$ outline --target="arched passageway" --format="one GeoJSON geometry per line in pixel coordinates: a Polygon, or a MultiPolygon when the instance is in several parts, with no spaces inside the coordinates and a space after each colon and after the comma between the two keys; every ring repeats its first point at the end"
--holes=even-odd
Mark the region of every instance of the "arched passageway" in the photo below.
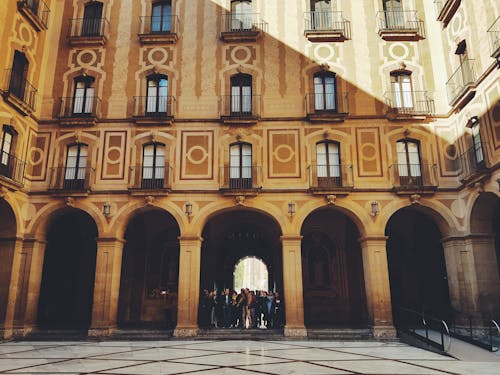
{"type": "Polygon", "coordinates": [[[128,224],[125,235],[126,242],[123,251],[120,291],[118,314],[118,325],[124,327],[136,327],[175,328],[177,313],[178,280],[179,264],[179,239],[180,232],[177,222],[168,212],[156,209],[139,212],[128,224]]]}
{"type": "Polygon", "coordinates": [[[71,209],[60,213],[52,221],[47,232],[47,245],[44,260],[38,312],[38,325],[42,328],[53,328],[86,330],[90,327],[92,313],[97,247],[96,239],[98,235],[97,227],[93,219],[85,211],[71,209]]]}
{"type": "Polygon", "coordinates": [[[16,228],[16,220],[14,212],[8,203],[4,200],[0,200],[0,280],[0,324],[4,322],[7,309],[12,266],[13,256],[15,248],[16,228]]]}
{"type": "Polygon", "coordinates": [[[448,288],[447,273],[443,247],[441,242],[442,236],[438,227],[431,217],[411,207],[398,210],[391,218],[386,227],[385,233],[387,237],[387,253],[393,312],[396,319],[400,307],[419,311],[423,311],[446,320],[451,314],[451,308],[448,288]]]}
{"type": "Polygon", "coordinates": [[[302,268],[304,303],[304,319],[306,327],[351,326],[363,326],[368,324],[361,246],[359,242],[360,235],[358,228],[352,220],[342,213],[328,208],[311,213],[306,219],[302,227],[302,268]]]}

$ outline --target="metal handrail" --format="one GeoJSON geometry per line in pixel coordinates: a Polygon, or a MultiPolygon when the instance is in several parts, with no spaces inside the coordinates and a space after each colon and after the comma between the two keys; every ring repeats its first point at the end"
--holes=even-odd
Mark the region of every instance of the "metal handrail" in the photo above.
{"type": "Polygon", "coordinates": [[[349,108],[348,93],[339,91],[332,93],[322,93],[324,92],[312,93],[306,94],[305,99],[306,110],[308,115],[323,114],[338,114],[347,115],[349,112],[349,108]]]}
{"type": "Polygon", "coordinates": [[[408,11],[381,11],[377,13],[378,27],[379,31],[416,31],[420,36],[425,37],[425,33],[424,22],[418,18],[418,11],[410,10],[408,11]]]}
{"type": "Polygon", "coordinates": [[[493,319],[485,319],[480,316],[468,313],[464,313],[454,309],[454,318],[451,325],[451,334],[459,339],[488,350],[492,352],[496,352],[499,350],[498,343],[495,347],[495,337],[500,338],[500,328],[497,322],[493,319]]]}
{"type": "Polygon", "coordinates": [[[14,70],[10,69],[6,69],[5,74],[3,88],[6,93],[13,95],[24,103],[33,111],[35,110],[36,106],[36,99],[38,90],[26,79],[24,72],[18,72],[14,70]]]}
{"type": "Polygon", "coordinates": [[[449,103],[451,104],[459,97],[463,94],[465,88],[469,85],[474,84],[476,79],[475,68],[475,60],[471,59],[465,59],[460,65],[453,73],[450,77],[446,84],[449,103]]]}
{"type": "Polygon", "coordinates": [[[139,34],[175,34],[178,32],[179,24],[179,17],[176,15],[170,15],[169,17],[153,16],[144,16],[140,17],[139,34]]]}
{"type": "Polygon", "coordinates": [[[71,39],[73,37],[84,38],[101,37],[108,38],[109,30],[109,22],[107,18],[80,18],[76,19],[69,19],[69,30],[68,35],[71,39]]]}
{"type": "Polygon", "coordinates": [[[252,32],[260,30],[266,31],[268,24],[260,18],[260,13],[237,13],[229,12],[222,15],[222,33],[232,33],[237,32],[241,33],[252,32]]]}
{"type": "Polygon", "coordinates": [[[343,17],[343,13],[339,11],[313,11],[304,13],[305,31],[340,31],[346,35],[347,25],[349,22],[343,17]]]}
{"type": "Polygon", "coordinates": [[[48,23],[50,12],[50,10],[46,3],[42,0],[21,0],[18,2],[19,6],[23,6],[30,10],[30,12],[34,14],[39,20],[46,29],[48,27],[48,23]]]}
{"type": "Polygon", "coordinates": [[[499,345],[495,347],[493,338],[494,338],[495,335],[500,337],[500,327],[498,323],[494,320],[492,320],[494,319],[490,320],[490,343],[491,351],[494,352],[498,352],[500,348],[500,345],[499,345]],[[493,331],[494,329],[497,332],[493,333],[493,331]],[[493,330],[492,329],[493,326],[493,330]]]}
{"type": "Polygon", "coordinates": [[[491,51],[491,55],[492,57],[496,57],[500,55],[500,18],[499,16],[487,31],[489,33],[490,37],[491,51]]]}
{"type": "Polygon", "coordinates": [[[430,115],[435,112],[434,100],[429,97],[427,91],[387,91],[384,95],[389,112],[395,112],[401,114],[425,114],[430,115]]]}

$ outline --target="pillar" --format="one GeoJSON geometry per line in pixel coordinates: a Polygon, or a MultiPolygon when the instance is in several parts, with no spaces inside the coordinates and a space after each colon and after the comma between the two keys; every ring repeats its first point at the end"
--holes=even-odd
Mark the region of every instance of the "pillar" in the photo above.
{"type": "Polygon", "coordinates": [[[282,243],[283,263],[283,281],[286,325],[284,332],[285,336],[300,337],[304,337],[308,335],[304,323],[303,292],[302,273],[301,244],[302,236],[281,236],[282,243]]]}
{"type": "Polygon", "coordinates": [[[177,326],[174,331],[174,336],[179,337],[187,337],[196,336],[199,330],[198,323],[198,307],[200,295],[200,274],[201,248],[202,238],[195,236],[192,237],[186,236],[179,237],[180,246],[179,269],[177,326]]]}
{"type": "Polygon", "coordinates": [[[393,324],[389,276],[386,248],[386,243],[387,237],[382,236],[378,237],[365,237],[360,239],[362,250],[363,264],[367,305],[369,316],[373,324],[373,333],[375,338],[392,338],[396,336],[396,331],[393,324]]]}
{"type": "Polygon", "coordinates": [[[96,269],[95,274],[93,307],[92,314],[92,322],[88,334],[95,337],[110,335],[116,327],[122,262],[122,253],[124,244],[124,240],[113,238],[97,238],[97,245],[96,269]]]}

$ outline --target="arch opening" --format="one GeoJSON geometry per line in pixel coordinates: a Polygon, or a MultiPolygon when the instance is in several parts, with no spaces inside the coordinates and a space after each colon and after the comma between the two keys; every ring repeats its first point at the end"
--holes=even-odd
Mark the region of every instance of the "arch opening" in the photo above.
{"type": "Polygon", "coordinates": [[[8,203],[4,200],[0,200],[0,227],[0,251],[2,262],[2,267],[0,267],[0,323],[4,322],[8,303],[9,290],[13,257],[15,246],[16,228],[17,228],[15,215],[14,212],[8,203]]]}
{"type": "Polygon", "coordinates": [[[234,267],[233,278],[233,290],[240,290],[246,288],[252,290],[267,290],[269,285],[269,277],[267,267],[264,261],[254,256],[247,256],[237,261],[234,267]]]}

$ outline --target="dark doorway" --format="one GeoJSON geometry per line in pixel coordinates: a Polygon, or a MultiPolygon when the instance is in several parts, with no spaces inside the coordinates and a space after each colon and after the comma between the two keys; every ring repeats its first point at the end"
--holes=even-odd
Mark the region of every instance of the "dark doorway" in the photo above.
{"type": "Polygon", "coordinates": [[[51,224],[47,236],[47,246],[44,261],[38,313],[38,323],[41,328],[54,328],[88,330],[91,323],[97,247],[96,239],[98,235],[96,224],[88,214],[79,210],[71,210],[56,217],[51,224]]]}
{"type": "Polygon", "coordinates": [[[5,321],[11,276],[13,256],[15,247],[16,230],[17,228],[15,216],[13,211],[9,204],[4,200],[0,200],[0,252],[1,256],[0,277],[0,325],[5,321]]]}
{"type": "Polygon", "coordinates": [[[312,213],[305,221],[302,228],[302,268],[304,292],[304,317],[306,327],[357,326],[366,326],[368,322],[361,248],[359,242],[360,234],[355,224],[345,214],[332,210],[322,210],[312,213]]]}
{"type": "Polygon", "coordinates": [[[180,232],[177,222],[168,212],[156,209],[142,212],[136,215],[128,224],[125,236],[126,243],[123,252],[118,318],[118,324],[122,327],[133,327],[167,329],[175,327],[177,314],[178,273],[179,269],[179,238],[180,232]]]}
{"type": "Polygon", "coordinates": [[[428,216],[411,208],[403,208],[395,213],[388,222],[385,233],[387,237],[387,252],[392,302],[395,317],[397,317],[399,307],[401,307],[431,314],[442,319],[446,319],[450,317],[451,308],[449,296],[446,267],[440,231],[435,222],[428,216]]]}

